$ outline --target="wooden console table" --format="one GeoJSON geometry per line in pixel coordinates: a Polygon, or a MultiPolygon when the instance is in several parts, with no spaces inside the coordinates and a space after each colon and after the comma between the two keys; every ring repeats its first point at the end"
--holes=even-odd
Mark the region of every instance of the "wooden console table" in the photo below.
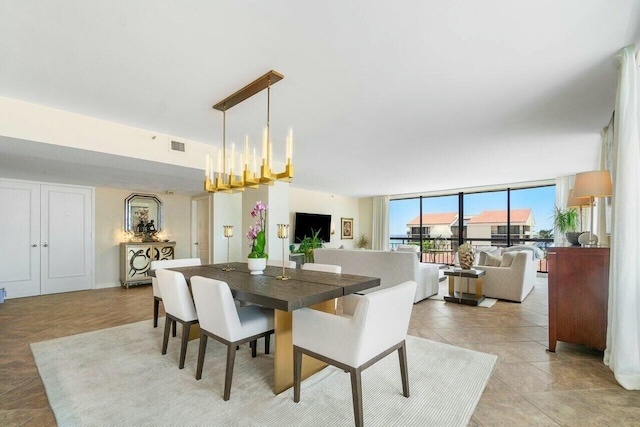
{"type": "Polygon", "coordinates": [[[557,341],[561,341],[589,346],[597,349],[604,350],[606,346],[607,313],[608,305],[609,248],[559,247],[552,247],[548,248],[548,269],[549,331],[549,352],[555,352],[557,341]]]}

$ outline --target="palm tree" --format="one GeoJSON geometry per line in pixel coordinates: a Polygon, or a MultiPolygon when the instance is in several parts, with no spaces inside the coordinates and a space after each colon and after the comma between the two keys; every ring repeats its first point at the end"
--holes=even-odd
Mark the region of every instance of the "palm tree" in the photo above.
{"type": "Polygon", "coordinates": [[[544,229],[539,231],[539,237],[542,238],[553,238],[553,229],[544,229]]]}

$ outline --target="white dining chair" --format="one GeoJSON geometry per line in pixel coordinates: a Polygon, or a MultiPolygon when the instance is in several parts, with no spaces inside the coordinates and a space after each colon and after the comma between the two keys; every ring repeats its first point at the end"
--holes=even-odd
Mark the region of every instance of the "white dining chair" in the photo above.
{"type": "Polygon", "coordinates": [[[417,286],[416,282],[409,281],[390,288],[355,297],[359,301],[352,315],[333,315],[321,311],[305,308],[293,311],[294,381],[294,402],[299,402],[301,390],[302,355],[306,355],[350,372],[351,378],[353,406],[356,426],[363,426],[361,372],[397,349],[399,358],[403,392],[404,397],[409,397],[409,390],[405,341],[417,286]]]}
{"type": "MultiPolygon", "coordinates": [[[[283,265],[283,260],[269,259],[267,261],[267,265],[269,266],[282,267],[283,265]]],[[[284,263],[284,267],[286,268],[295,269],[296,267],[296,262],[294,261],[285,260],[284,263]]]]}
{"type": "Polygon", "coordinates": [[[312,263],[306,263],[301,266],[301,270],[306,270],[332,273],[341,274],[341,266],[337,265],[326,264],[312,263]]]}
{"type": "MultiPolygon", "coordinates": [[[[150,270],[165,269],[180,267],[195,266],[200,266],[201,262],[200,258],[190,258],[186,259],[182,259],[164,260],[152,261],[150,265],[150,270]]],[[[154,328],[157,328],[159,309],[159,303],[163,300],[158,285],[157,279],[153,276],[152,281],[152,285],[154,301],[154,328]]],[[[176,337],[175,325],[174,323],[173,337],[176,337]]]]}
{"type": "Polygon", "coordinates": [[[256,358],[257,342],[259,338],[265,337],[265,354],[269,354],[270,336],[274,331],[274,316],[273,309],[269,309],[255,305],[239,308],[235,304],[228,284],[224,282],[193,275],[191,279],[191,286],[196,307],[200,316],[200,340],[196,376],[197,380],[201,379],[207,342],[207,338],[211,337],[227,346],[227,357],[223,400],[229,400],[231,388],[236,351],[238,346],[247,342],[252,343],[252,356],[256,358]]]}
{"type": "Polygon", "coordinates": [[[166,315],[162,349],[162,354],[165,355],[167,351],[170,330],[172,321],[180,323],[182,327],[181,348],[179,362],[179,369],[183,369],[185,361],[187,347],[191,325],[198,323],[198,316],[193,301],[183,274],[169,270],[160,269],[155,271],[158,279],[158,283],[162,297],[166,315]]]}

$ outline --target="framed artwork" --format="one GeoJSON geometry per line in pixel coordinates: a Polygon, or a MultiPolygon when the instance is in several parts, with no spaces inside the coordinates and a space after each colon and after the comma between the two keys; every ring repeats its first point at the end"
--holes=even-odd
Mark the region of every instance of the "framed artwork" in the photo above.
{"type": "Polygon", "coordinates": [[[353,218],[341,218],[341,239],[353,239],[353,218]]]}
{"type": "Polygon", "coordinates": [[[132,223],[135,228],[136,232],[144,232],[144,227],[141,231],[137,228],[141,223],[143,228],[149,221],[149,206],[137,206],[130,206],[130,217],[133,221],[132,223]]]}

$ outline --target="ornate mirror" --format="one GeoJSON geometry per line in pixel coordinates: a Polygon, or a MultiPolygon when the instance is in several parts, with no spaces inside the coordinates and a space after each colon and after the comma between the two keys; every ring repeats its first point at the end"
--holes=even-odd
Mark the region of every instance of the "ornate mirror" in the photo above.
{"type": "Polygon", "coordinates": [[[155,195],[133,193],[125,199],[125,230],[141,237],[147,233],[147,237],[150,233],[161,231],[163,226],[162,201],[155,195]]]}

